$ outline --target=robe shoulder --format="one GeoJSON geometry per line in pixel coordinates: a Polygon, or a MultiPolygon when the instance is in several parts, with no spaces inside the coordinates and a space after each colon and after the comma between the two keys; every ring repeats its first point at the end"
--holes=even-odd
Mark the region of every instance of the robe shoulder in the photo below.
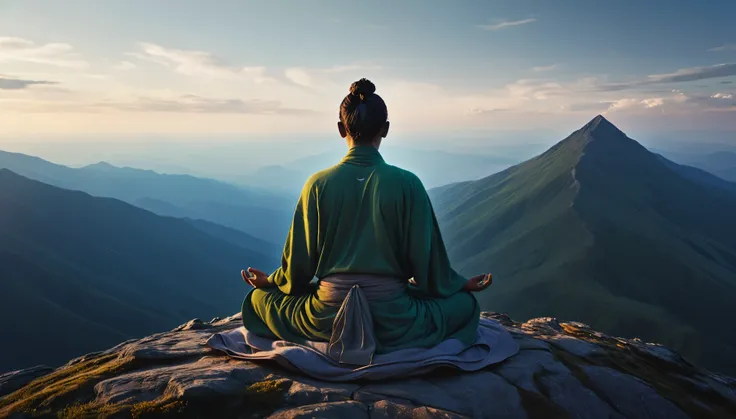
{"type": "Polygon", "coordinates": [[[387,174],[395,184],[400,185],[404,194],[411,195],[417,195],[422,196],[426,194],[426,190],[421,180],[417,175],[410,171],[396,166],[387,165],[387,174]]]}
{"type": "MultiPolygon", "coordinates": [[[[395,185],[400,186],[407,192],[417,189],[423,191],[425,190],[422,182],[417,175],[410,171],[387,163],[383,163],[374,167],[375,172],[382,178],[390,180],[395,185]]],[[[332,181],[336,181],[344,176],[346,171],[350,171],[350,166],[342,164],[338,164],[314,173],[305,181],[303,188],[303,192],[324,186],[332,181]]]]}
{"type": "Polygon", "coordinates": [[[312,174],[304,183],[303,190],[309,190],[323,185],[338,174],[340,168],[340,164],[318,171],[312,174]]]}

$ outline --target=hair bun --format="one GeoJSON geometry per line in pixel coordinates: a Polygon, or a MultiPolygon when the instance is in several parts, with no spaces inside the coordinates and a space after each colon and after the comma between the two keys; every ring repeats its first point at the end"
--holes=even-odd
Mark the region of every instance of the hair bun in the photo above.
{"type": "Polygon", "coordinates": [[[362,100],[367,96],[371,94],[375,93],[376,88],[374,84],[369,80],[365,78],[363,78],[353,83],[350,87],[350,93],[356,96],[360,96],[362,100]]]}

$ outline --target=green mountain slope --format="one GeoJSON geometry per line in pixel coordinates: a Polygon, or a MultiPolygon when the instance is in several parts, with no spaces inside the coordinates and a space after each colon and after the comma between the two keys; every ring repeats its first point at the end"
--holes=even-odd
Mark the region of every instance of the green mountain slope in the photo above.
{"type": "Polygon", "coordinates": [[[458,269],[468,275],[486,271],[494,273],[494,287],[479,296],[483,308],[509,313],[512,317],[525,318],[551,316],[584,322],[609,333],[660,342],[676,348],[697,363],[719,370],[736,372],[736,329],[727,326],[736,293],[736,193],[683,176],[600,116],[540,156],[489,177],[476,181],[456,184],[430,191],[451,258],[458,269]]]}
{"type": "Polygon", "coordinates": [[[103,162],[77,169],[55,164],[36,157],[0,151],[0,168],[6,168],[23,176],[62,188],[84,191],[95,196],[116,198],[161,215],[205,220],[240,230],[264,240],[280,244],[288,229],[296,199],[277,193],[270,193],[252,188],[244,188],[214,180],[184,175],[162,174],[147,170],[113,166],[103,162]]]}
{"type": "Polygon", "coordinates": [[[194,317],[208,318],[218,315],[228,315],[238,308],[247,288],[240,279],[239,270],[250,265],[270,269],[278,265],[278,259],[234,244],[239,235],[230,240],[216,238],[193,226],[190,221],[158,216],[115,199],[93,197],[85,193],[61,189],[22,177],[8,170],[0,169],[0,327],[3,331],[3,343],[0,347],[0,372],[39,363],[56,364],[83,353],[103,349],[127,339],[166,330],[194,317]]]}

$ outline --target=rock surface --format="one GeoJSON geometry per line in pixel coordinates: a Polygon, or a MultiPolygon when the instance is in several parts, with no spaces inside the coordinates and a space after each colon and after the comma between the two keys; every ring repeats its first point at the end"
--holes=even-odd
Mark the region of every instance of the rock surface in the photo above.
{"type": "Polygon", "coordinates": [[[14,371],[0,375],[0,397],[4,396],[17,390],[37,378],[48,374],[54,370],[52,368],[45,366],[37,366],[19,371],[14,371]]]}
{"type": "Polygon", "coordinates": [[[607,336],[577,322],[560,322],[551,318],[534,319],[524,323],[514,322],[504,315],[484,313],[502,323],[520,344],[520,353],[500,365],[475,373],[461,373],[443,370],[418,378],[380,382],[340,383],[321,382],[288,372],[272,363],[256,363],[234,360],[208,348],[205,343],[210,334],[241,326],[239,316],[205,322],[193,320],[169,332],[123,343],[109,350],[80,357],[55,370],[39,367],[0,376],[0,405],[0,417],[22,418],[29,417],[77,418],[122,417],[314,418],[552,418],[736,418],[736,380],[696,368],[675,353],[662,346],[607,336]]]}

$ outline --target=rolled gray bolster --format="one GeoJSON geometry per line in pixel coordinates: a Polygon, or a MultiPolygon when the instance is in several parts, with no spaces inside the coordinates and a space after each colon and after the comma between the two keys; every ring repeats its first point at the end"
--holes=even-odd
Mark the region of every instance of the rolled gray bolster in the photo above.
{"type": "Polygon", "coordinates": [[[374,333],[372,317],[367,299],[359,285],[354,285],[347,294],[334,320],[332,333],[328,348],[328,355],[338,363],[362,366],[371,364],[376,348],[376,341],[374,333]]]}
{"type": "Polygon", "coordinates": [[[334,322],[330,341],[328,345],[328,355],[338,363],[361,366],[371,365],[376,348],[376,341],[369,301],[391,299],[406,292],[407,280],[382,276],[364,275],[335,274],[321,279],[319,285],[317,293],[318,299],[327,305],[339,308],[334,322]]]}

